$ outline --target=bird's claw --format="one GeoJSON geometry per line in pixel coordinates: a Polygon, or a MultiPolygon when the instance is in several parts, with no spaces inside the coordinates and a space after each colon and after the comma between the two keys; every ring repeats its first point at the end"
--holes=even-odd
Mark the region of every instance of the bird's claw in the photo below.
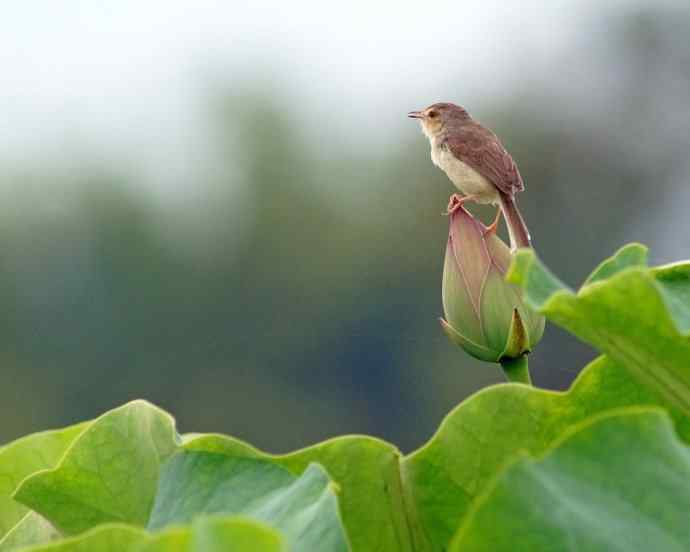
{"type": "Polygon", "coordinates": [[[461,207],[466,202],[473,199],[473,196],[461,196],[457,193],[453,193],[450,197],[445,215],[449,215],[453,213],[461,207]]]}

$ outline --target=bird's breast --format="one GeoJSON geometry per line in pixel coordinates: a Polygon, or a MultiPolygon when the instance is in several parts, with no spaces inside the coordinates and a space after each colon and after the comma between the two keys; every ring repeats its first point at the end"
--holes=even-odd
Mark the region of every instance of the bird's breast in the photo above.
{"type": "Polygon", "coordinates": [[[445,147],[440,145],[432,144],[431,152],[431,156],[433,163],[446,173],[446,174],[453,183],[463,194],[475,196],[476,200],[481,203],[497,203],[499,199],[497,189],[493,184],[474,169],[456,157],[445,147]]]}

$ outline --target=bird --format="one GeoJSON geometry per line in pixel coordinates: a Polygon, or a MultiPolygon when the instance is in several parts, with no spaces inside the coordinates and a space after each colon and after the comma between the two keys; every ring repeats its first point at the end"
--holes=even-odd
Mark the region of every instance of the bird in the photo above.
{"type": "Polygon", "coordinates": [[[516,202],[516,194],[524,190],[524,183],[516,163],[495,134],[470,116],[466,109],[453,103],[441,102],[430,105],[425,110],[408,112],[408,117],[419,120],[423,132],[429,140],[431,147],[431,159],[436,166],[443,170],[452,182],[464,195],[459,199],[455,193],[450,202],[454,210],[467,201],[498,206],[498,211],[494,222],[487,228],[487,232],[496,232],[502,213],[505,218],[513,250],[522,247],[531,247],[530,235],[516,202]]]}

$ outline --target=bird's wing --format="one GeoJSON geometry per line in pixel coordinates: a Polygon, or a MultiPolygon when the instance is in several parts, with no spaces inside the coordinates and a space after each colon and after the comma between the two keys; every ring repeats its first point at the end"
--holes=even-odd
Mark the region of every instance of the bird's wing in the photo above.
{"type": "Polygon", "coordinates": [[[516,164],[510,155],[505,149],[495,134],[477,123],[464,127],[462,132],[446,139],[445,144],[452,154],[490,181],[502,192],[511,195],[524,190],[524,184],[516,164]]]}

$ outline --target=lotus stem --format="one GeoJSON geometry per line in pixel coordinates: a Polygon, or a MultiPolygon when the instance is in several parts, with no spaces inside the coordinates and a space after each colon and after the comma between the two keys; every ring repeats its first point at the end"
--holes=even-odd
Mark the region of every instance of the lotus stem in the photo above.
{"type": "Polygon", "coordinates": [[[528,364],[528,356],[525,354],[517,358],[509,358],[501,360],[500,363],[503,371],[506,377],[509,382],[520,383],[528,385],[532,385],[528,364]]]}

